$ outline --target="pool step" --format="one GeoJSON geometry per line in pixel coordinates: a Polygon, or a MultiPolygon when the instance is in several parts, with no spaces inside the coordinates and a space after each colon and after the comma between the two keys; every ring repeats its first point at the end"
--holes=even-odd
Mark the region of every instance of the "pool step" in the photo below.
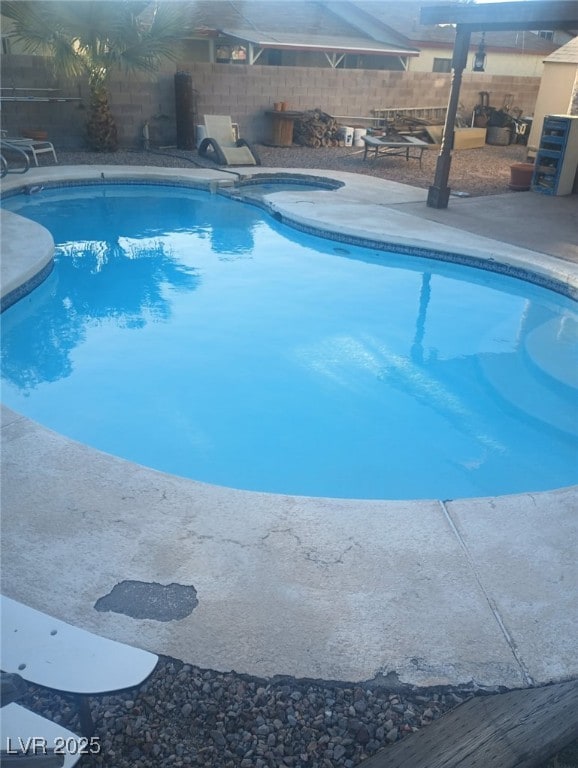
{"type": "Polygon", "coordinates": [[[538,326],[529,333],[525,340],[525,351],[530,361],[545,375],[562,385],[572,388],[578,388],[578,322],[573,318],[567,317],[562,320],[555,318],[538,326]]]}
{"type": "Polygon", "coordinates": [[[534,375],[528,378],[528,369],[533,370],[533,363],[526,363],[515,354],[486,354],[479,357],[480,368],[485,381],[501,399],[518,411],[522,411],[529,419],[540,422],[573,437],[578,437],[578,404],[569,387],[543,375],[541,371],[534,371],[534,375]],[[521,379],[522,370],[525,374],[526,386],[521,389],[517,384],[521,379]]]}

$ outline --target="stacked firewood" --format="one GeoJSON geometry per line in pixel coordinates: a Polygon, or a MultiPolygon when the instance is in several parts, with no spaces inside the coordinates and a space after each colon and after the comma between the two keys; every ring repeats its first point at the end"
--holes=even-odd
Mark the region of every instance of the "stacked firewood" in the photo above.
{"type": "Polygon", "coordinates": [[[317,148],[322,147],[339,146],[339,124],[332,116],[319,109],[313,109],[305,112],[295,121],[293,139],[295,144],[317,148]]]}
{"type": "MultiPolygon", "coordinates": [[[[428,128],[444,124],[444,120],[423,118],[400,113],[396,114],[381,121],[381,128],[386,136],[405,134],[411,134],[418,138],[422,138],[427,135],[428,128]]],[[[457,115],[455,125],[457,127],[469,127],[467,122],[457,115]]]]}

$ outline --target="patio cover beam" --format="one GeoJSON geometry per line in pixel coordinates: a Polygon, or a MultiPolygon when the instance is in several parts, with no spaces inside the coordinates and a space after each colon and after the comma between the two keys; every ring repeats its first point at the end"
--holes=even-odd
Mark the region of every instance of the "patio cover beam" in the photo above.
{"type": "Polygon", "coordinates": [[[472,31],[480,31],[560,29],[578,30],[578,0],[533,0],[526,2],[487,3],[478,5],[462,4],[431,6],[421,7],[420,24],[431,25],[453,23],[458,25],[465,24],[469,25],[472,31]]]}
{"type": "Polygon", "coordinates": [[[421,8],[420,23],[425,25],[448,24],[456,24],[456,34],[452,59],[452,79],[443,137],[440,152],[437,160],[434,181],[428,190],[427,206],[435,208],[447,208],[451,189],[448,186],[455,123],[463,70],[466,66],[471,33],[477,31],[540,29],[551,29],[578,30],[578,0],[540,0],[523,3],[516,2],[490,3],[481,5],[461,4],[425,7],[421,8]]]}

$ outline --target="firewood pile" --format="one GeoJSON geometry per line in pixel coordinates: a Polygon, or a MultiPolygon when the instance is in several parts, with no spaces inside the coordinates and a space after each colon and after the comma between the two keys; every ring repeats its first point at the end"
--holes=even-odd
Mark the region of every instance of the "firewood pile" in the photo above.
{"type": "Polygon", "coordinates": [[[428,126],[432,124],[430,120],[422,118],[406,115],[402,113],[398,113],[394,117],[383,121],[384,130],[387,134],[392,133],[416,133],[424,130],[424,126],[428,126]]]}
{"type": "Polygon", "coordinates": [[[432,124],[430,120],[399,115],[380,120],[380,124],[368,129],[371,134],[390,141],[404,141],[407,136],[422,140],[428,143],[439,143],[441,140],[441,133],[443,129],[443,125],[432,124]]]}
{"type": "MultiPolygon", "coordinates": [[[[386,137],[392,140],[401,140],[408,134],[429,142],[434,141],[430,129],[435,129],[436,135],[435,142],[439,139],[437,134],[443,125],[444,118],[439,115],[446,112],[444,108],[404,109],[399,110],[395,109],[371,110],[375,118],[379,118],[379,122],[375,121],[369,132],[386,137]]],[[[293,133],[293,144],[315,148],[326,147],[343,147],[345,143],[342,131],[343,126],[333,117],[319,108],[302,113],[295,121],[293,133]]],[[[461,125],[459,118],[455,125],[461,125]]]]}
{"type": "Polygon", "coordinates": [[[319,109],[315,109],[304,112],[295,122],[294,129],[293,140],[296,144],[315,148],[324,147],[339,146],[339,131],[340,125],[332,116],[319,109]]]}
{"type": "MultiPolygon", "coordinates": [[[[380,118],[379,126],[374,130],[377,132],[381,131],[384,136],[392,140],[397,140],[405,135],[409,135],[427,141],[432,140],[432,130],[438,134],[445,121],[445,108],[424,108],[426,109],[391,110],[373,110],[374,115],[380,118]],[[425,114],[417,114],[421,112],[425,114]]],[[[458,114],[455,123],[455,127],[468,127],[469,123],[458,114]]]]}

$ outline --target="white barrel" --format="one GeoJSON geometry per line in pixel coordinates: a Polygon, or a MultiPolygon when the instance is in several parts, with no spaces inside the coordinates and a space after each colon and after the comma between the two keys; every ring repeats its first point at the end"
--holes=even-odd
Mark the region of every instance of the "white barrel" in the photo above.
{"type": "Polygon", "coordinates": [[[353,145],[357,147],[364,147],[363,137],[367,134],[367,128],[355,128],[353,135],[353,145]]]}
{"type": "Polygon", "coordinates": [[[204,125],[196,125],[196,144],[197,150],[201,143],[206,137],[206,129],[204,125]]]}

